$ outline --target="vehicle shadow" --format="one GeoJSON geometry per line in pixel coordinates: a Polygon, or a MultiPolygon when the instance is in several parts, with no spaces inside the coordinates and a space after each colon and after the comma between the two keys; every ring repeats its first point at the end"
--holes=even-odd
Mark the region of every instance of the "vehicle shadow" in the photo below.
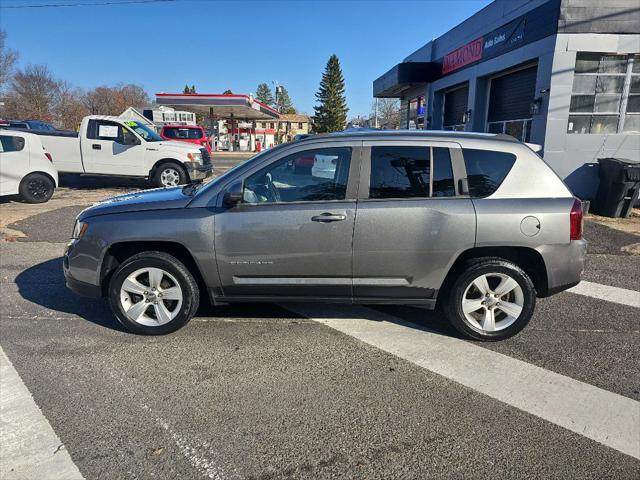
{"type": "Polygon", "coordinates": [[[78,174],[60,174],[59,179],[59,187],[68,188],[74,190],[92,190],[106,188],[143,189],[142,190],[154,188],[146,179],[140,178],[115,177],[109,176],[82,176],[78,174]]]}
{"type": "MultiPolygon", "coordinates": [[[[66,287],[65,281],[62,269],[62,256],[30,267],[18,274],[15,280],[20,296],[27,301],[51,311],[77,316],[96,325],[113,330],[122,332],[126,331],[114,317],[106,300],[78,296],[66,287]]],[[[293,318],[301,317],[275,304],[262,304],[256,303],[218,306],[214,307],[203,296],[197,317],[205,317],[209,320],[221,319],[258,318],[274,319],[293,318]]]]}

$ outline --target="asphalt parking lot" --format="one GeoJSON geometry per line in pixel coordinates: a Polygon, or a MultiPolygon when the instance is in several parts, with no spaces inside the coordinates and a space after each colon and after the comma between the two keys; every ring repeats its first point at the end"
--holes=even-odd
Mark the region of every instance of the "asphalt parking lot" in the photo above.
{"type": "Polygon", "coordinates": [[[640,274],[639,235],[588,220],[584,230],[590,245],[583,288],[539,301],[534,319],[520,335],[501,343],[481,344],[460,340],[439,314],[418,308],[256,304],[221,307],[202,306],[196,318],[185,328],[166,337],[141,337],[122,332],[103,301],[75,297],[64,285],[60,260],[76,214],[99,197],[141,188],[145,185],[69,178],[50,204],[34,207],[8,200],[0,204],[2,236],[0,243],[0,338],[3,386],[15,393],[2,395],[2,429],[20,426],[19,433],[3,436],[0,478],[163,479],[167,478],[254,479],[306,478],[411,479],[438,478],[638,478],[640,474],[640,274]],[[27,441],[40,431],[39,442],[27,441]]]}

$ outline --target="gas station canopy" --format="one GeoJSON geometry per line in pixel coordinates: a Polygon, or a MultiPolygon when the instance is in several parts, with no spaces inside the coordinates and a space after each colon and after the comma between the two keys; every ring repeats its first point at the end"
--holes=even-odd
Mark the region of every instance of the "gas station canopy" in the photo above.
{"type": "Polygon", "coordinates": [[[156,103],[158,104],[200,113],[222,119],[255,120],[271,120],[279,118],[279,113],[274,109],[252,98],[251,96],[242,94],[190,94],[156,93],[156,103]]]}

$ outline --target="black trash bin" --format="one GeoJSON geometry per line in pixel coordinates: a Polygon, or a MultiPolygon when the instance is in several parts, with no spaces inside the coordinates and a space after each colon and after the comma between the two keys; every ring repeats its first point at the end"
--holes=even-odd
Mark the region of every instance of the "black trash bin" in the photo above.
{"type": "Polygon", "coordinates": [[[628,217],[640,194],[640,161],[633,161],[628,159],[614,158],[603,158],[598,160],[599,164],[599,185],[595,200],[591,207],[595,213],[609,217],[628,217]]]}

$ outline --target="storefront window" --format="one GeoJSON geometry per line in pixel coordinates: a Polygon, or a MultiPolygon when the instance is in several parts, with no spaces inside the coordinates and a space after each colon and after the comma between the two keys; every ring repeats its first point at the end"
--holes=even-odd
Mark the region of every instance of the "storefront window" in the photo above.
{"type": "Polygon", "coordinates": [[[409,106],[409,116],[408,129],[417,129],[418,111],[418,98],[410,99],[409,106]]]}
{"type": "Polygon", "coordinates": [[[640,71],[637,64],[640,60],[640,55],[614,55],[582,52],[577,54],[572,92],[569,110],[570,114],[567,127],[567,133],[587,134],[632,133],[638,133],[638,123],[636,115],[640,114],[639,102],[640,92],[640,71]]]}
{"type": "Polygon", "coordinates": [[[424,96],[419,96],[417,100],[418,100],[417,113],[417,123],[416,127],[421,130],[425,129],[425,119],[426,105],[424,96]]]}

